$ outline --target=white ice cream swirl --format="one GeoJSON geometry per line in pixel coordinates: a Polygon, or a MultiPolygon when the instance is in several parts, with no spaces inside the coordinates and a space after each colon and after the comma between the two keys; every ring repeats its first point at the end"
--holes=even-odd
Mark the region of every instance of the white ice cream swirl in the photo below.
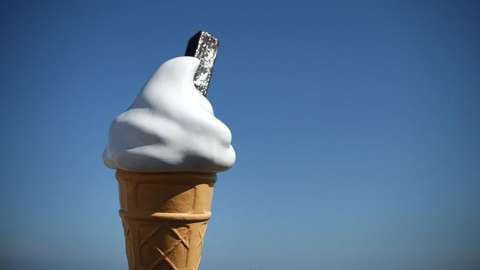
{"type": "Polygon", "coordinates": [[[216,172],[225,170],[231,167],[235,161],[235,152],[231,144],[231,133],[228,127],[215,117],[210,103],[195,87],[193,83],[194,74],[199,64],[198,58],[184,56],[174,58],[161,65],[148,82],[128,110],[114,119],[110,128],[108,143],[103,155],[104,162],[110,168],[141,172],[216,172]]]}

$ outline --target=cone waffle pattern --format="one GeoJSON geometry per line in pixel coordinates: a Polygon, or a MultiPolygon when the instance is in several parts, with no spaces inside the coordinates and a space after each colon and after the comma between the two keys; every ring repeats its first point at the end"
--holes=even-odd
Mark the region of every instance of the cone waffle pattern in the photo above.
{"type": "Polygon", "coordinates": [[[130,270],[197,270],[199,266],[207,224],[211,214],[211,204],[213,192],[213,186],[216,178],[215,174],[193,173],[135,173],[117,170],[117,178],[119,183],[120,201],[121,207],[120,211],[125,235],[127,256],[130,270]]]}

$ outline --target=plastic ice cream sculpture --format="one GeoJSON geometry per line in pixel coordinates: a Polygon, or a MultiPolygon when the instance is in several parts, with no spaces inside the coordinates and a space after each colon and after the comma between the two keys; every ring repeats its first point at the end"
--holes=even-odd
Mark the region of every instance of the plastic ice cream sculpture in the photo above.
{"type": "Polygon", "coordinates": [[[206,32],[200,32],[190,40],[186,56],[173,58],[162,64],[147,83],[128,110],[114,119],[109,132],[109,140],[103,156],[105,164],[109,167],[117,170],[116,175],[119,183],[120,201],[120,214],[124,229],[129,266],[131,270],[151,270],[156,269],[197,270],[200,262],[204,236],[211,213],[211,204],[216,173],[230,168],[235,163],[235,153],[231,143],[231,133],[227,126],[214,116],[211,103],[205,98],[218,45],[218,41],[206,32]]]}

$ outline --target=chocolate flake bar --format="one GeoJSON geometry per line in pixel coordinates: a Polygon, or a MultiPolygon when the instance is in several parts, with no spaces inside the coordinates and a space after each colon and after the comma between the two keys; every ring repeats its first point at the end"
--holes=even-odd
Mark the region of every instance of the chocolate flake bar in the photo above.
{"type": "Polygon", "coordinates": [[[218,39],[213,36],[207,32],[203,31],[199,31],[189,40],[186,51],[185,55],[195,57],[200,59],[200,64],[194,76],[194,84],[197,89],[205,96],[207,96],[208,88],[212,75],[213,68],[219,44],[218,39]]]}

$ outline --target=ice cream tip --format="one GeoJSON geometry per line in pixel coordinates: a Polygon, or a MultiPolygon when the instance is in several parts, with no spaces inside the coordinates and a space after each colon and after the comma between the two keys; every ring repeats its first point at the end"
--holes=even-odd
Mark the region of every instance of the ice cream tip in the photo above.
{"type": "Polygon", "coordinates": [[[204,31],[198,31],[195,35],[191,37],[188,43],[185,55],[195,57],[199,59],[200,63],[198,68],[194,76],[194,84],[197,89],[205,96],[207,96],[208,88],[210,81],[212,76],[213,68],[219,45],[218,39],[209,33],[204,31]]]}
{"type": "Polygon", "coordinates": [[[105,164],[111,168],[134,172],[190,172],[215,173],[229,169],[235,163],[236,155],[231,143],[232,137],[230,129],[214,115],[212,106],[206,96],[213,66],[218,46],[218,40],[207,32],[200,31],[190,39],[187,49],[186,56],[175,57],[161,64],[144,86],[130,107],[114,119],[110,127],[108,141],[103,156],[105,164]]]}
{"type": "Polygon", "coordinates": [[[214,115],[211,103],[195,87],[192,80],[200,62],[198,58],[187,56],[181,56],[168,60],[161,65],[145,85],[131,106],[127,110],[116,117],[111,124],[107,146],[103,157],[106,165],[111,168],[137,172],[220,172],[228,169],[235,163],[235,152],[231,144],[232,135],[230,129],[214,115]]]}

